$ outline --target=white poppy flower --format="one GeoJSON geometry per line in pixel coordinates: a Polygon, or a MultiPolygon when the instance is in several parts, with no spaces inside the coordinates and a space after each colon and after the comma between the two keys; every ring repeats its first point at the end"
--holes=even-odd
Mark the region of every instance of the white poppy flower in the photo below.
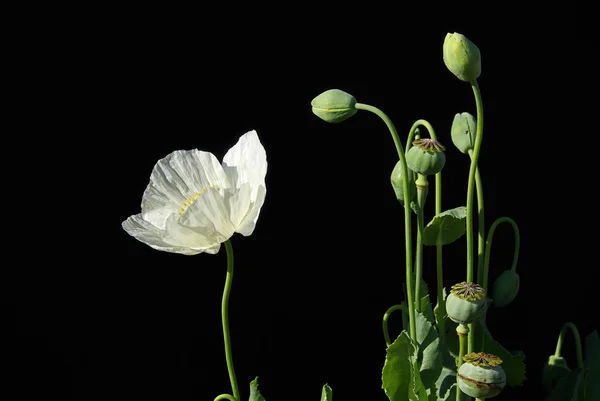
{"type": "Polygon", "coordinates": [[[140,241],[157,250],[192,255],[204,252],[214,254],[218,252],[221,244],[227,240],[236,232],[248,237],[253,232],[266,194],[265,178],[267,169],[266,153],[255,130],[240,136],[239,141],[225,154],[222,165],[212,153],[196,150],[181,150],[175,151],[157,162],[152,172],[149,183],[143,195],[140,214],[131,216],[121,224],[126,232],[140,241]]]}

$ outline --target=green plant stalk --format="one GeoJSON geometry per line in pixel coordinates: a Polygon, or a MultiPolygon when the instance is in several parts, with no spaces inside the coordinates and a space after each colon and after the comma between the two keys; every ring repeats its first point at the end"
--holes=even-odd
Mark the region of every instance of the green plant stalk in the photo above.
{"type": "MultiPolygon", "coordinates": [[[[477,263],[477,283],[481,286],[483,281],[485,241],[485,228],[484,205],[484,201],[482,181],[478,166],[476,166],[476,173],[475,177],[478,212],[478,247],[477,256],[478,254],[477,263]]],[[[469,339],[469,352],[473,352],[474,346],[474,338],[479,335],[481,338],[481,344],[484,344],[484,332],[477,330],[478,326],[476,322],[475,323],[470,324],[470,333],[472,333],[469,339]]],[[[473,154],[472,150],[469,150],[469,155],[472,159],[473,154]]]]}
{"type": "Polygon", "coordinates": [[[563,325],[559,336],[555,353],[556,358],[561,356],[561,350],[564,339],[567,329],[571,329],[572,332],[575,339],[577,359],[577,367],[583,369],[584,366],[583,363],[582,347],[579,333],[577,328],[572,322],[568,322],[563,325]]]}
{"type": "Polygon", "coordinates": [[[491,252],[491,248],[496,228],[502,223],[509,223],[513,228],[515,243],[511,272],[516,273],[516,271],[520,248],[520,235],[517,223],[512,219],[508,217],[500,217],[493,222],[488,233],[485,251],[484,269],[482,286],[487,292],[488,286],[489,265],[491,252]]]}
{"type": "MultiPolygon", "coordinates": [[[[469,332],[469,327],[463,324],[459,324],[456,329],[459,339],[459,355],[457,363],[457,368],[460,368],[463,362],[463,358],[466,353],[467,349],[467,340],[469,332]]],[[[456,401],[461,401],[462,395],[463,394],[457,383],[456,390],[456,401]]]]}
{"type": "MultiPolygon", "coordinates": [[[[443,245],[440,243],[436,243],[436,264],[437,286],[437,298],[438,308],[440,308],[440,315],[442,318],[437,322],[440,339],[443,342],[445,335],[445,318],[446,314],[445,301],[443,297],[443,255],[442,251],[443,245]]],[[[442,213],[442,179],[441,172],[437,172],[435,180],[435,215],[442,213]]]]}
{"type": "Polygon", "coordinates": [[[416,246],[416,272],[415,283],[416,281],[415,290],[415,304],[417,312],[421,312],[421,297],[423,296],[421,293],[421,288],[423,261],[423,249],[422,238],[424,227],[424,206],[428,191],[428,184],[427,177],[419,173],[416,181],[418,206],[417,209],[417,218],[418,226],[416,246]]]}
{"type": "MultiPolygon", "coordinates": [[[[473,272],[474,268],[473,257],[473,202],[476,172],[479,155],[481,147],[483,132],[483,107],[481,93],[476,79],[470,82],[474,93],[476,103],[477,115],[476,137],[474,147],[471,158],[471,162],[468,181],[466,208],[467,216],[466,220],[467,252],[467,282],[473,282],[473,272]]],[[[472,332],[469,332],[469,337],[468,341],[469,347],[469,352],[473,352],[475,338],[472,332]]]]}
{"type": "MultiPolygon", "coordinates": [[[[438,308],[441,308],[441,316],[445,316],[445,302],[443,298],[443,279],[442,248],[442,244],[436,244],[436,262],[437,284],[437,296],[438,308]]],[[[435,131],[430,123],[423,119],[419,119],[414,123],[409,132],[406,147],[406,152],[411,148],[413,139],[419,134],[419,127],[422,126],[428,130],[430,138],[437,141],[437,137],[435,131]]],[[[439,215],[442,211],[442,173],[438,172],[435,176],[435,213],[439,215]]],[[[438,323],[440,326],[440,337],[443,338],[443,319],[438,323]]]]}
{"type": "Polygon", "coordinates": [[[235,401],[239,401],[239,400],[232,396],[228,394],[222,394],[218,396],[213,400],[216,401],[224,400],[235,401]]]}
{"type": "MultiPolygon", "coordinates": [[[[227,366],[230,380],[233,392],[234,401],[240,400],[240,396],[235,372],[233,362],[231,346],[231,341],[229,328],[228,309],[229,297],[231,289],[234,269],[234,258],[233,249],[230,240],[224,242],[225,245],[227,258],[227,272],[222,301],[222,311],[223,334],[227,366]]],[[[229,397],[229,395],[222,395],[225,397],[229,397]]]]}
{"type": "Polygon", "coordinates": [[[388,323],[389,316],[395,311],[397,310],[401,310],[402,306],[402,305],[398,304],[391,307],[385,312],[382,325],[383,325],[383,331],[386,344],[387,348],[391,345],[391,341],[389,336],[388,323]]]}
{"type": "MultiPolygon", "coordinates": [[[[406,283],[407,301],[409,313],[410,329],[410,338],[416,341],[416,325],[413,294],[412,259],[412,236],[411,221],[410,194],[408,184],[408,179],[405,179],[403,184],[405,202],[404,206],[405,212],[405,243],[406,265],[406,283]]],[[[406,162],[405,153],[401,143],[396,129],[392,122],[387,115],[377,108],[366,104],[356,103],[355,108],[358,110],[364,110],[374,113],[382,119],[388,128],[392,136],[401,164],[401,171],[404,177],[408,177],[408,170],[406,162]]]]}

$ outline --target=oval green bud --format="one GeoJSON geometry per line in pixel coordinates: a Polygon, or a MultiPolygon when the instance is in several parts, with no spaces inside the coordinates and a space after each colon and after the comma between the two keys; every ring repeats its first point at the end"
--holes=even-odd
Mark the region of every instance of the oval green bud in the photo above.
{"type": "Polygon", "coordinates": [[[503,361],[495,355],[481,353],[469,353],[463,357],[464,362],[457,371],[457,382],[460,390],[469,396],[480,399],[492,398],[498,395],[506,385],[506,374],[500,365],[503,361]]]}
{"type": "MultiPolygon", "coordinates": [[[[398,201],[404,206],[404,178],[402,174],[402,164],[400,159],[396,164],[391,174],[391,183],[398,201]]],[[[408,172],[408,183],[410,198],[410,206],[415,213],[417,212],[417,192],[414,175],[414,172],[409,169],[408,172]]]]}
{"type": "Polygon", "coordinates": [[[333,89],[326,91],[314,98],[311,103],[313,113],[323,120],[330,123],[339,123],[353,116],[358,111],[355,107],[356,103],[356,99],[351,95],[343,91],[336,89],[333,89]]]}
{"type": "Polygon", "coordinates": [[[446,299],[446,309],[448,317],[453,321],[460,324],[467,324],[476,322],[484,315],[488,305],[485,295],[485,290],[476,283],[470,283],[462,282],[452,286],[451,292],[446,299]]]}
{"type": "Polygon", "coordinates": [[[431,139],[417,139],[413,141],[413,145],[408,151],[406,155],[406,162],[409,169],[417,173],[424,175],[434,175],[442,170],[446,161],[446,157],[444,153],[445,147],[440,143],[431,139]]]}
{"type": "Polygon", "coordinates": [[[464,35],[457,33],[448,33],[445,38],[443,45],[443,59],[446,66],[456,77],[463,81],[470,82],[475,80],[480,76],[481,70],[481,57],[479,49],[468,39],[464,35]]]}
{"type": "Polygon", "coordinates": [[[495,281],[492,288],[492,298],[496,306],[501,307],[508,305],[516,296],[518,293],[520,285],[520,280],[519,275],[511,270],[505,270],[495,281]]]}
{"type": "Polygon", "coordinates": [[[544,366],[542,370],[542,383],[545,391],[549,394],[556,386],[562,377],[566,376],[570,371],[565,359],[562,357],[558,357],[552,354],[548,359],[544,366]]]}
{"type": "Polygon", "coordinates": [[[466,112],[455,114],[451,130],[451,135],[454,145],[463,153],[468,153],[468,151],[474,149],[476,130],[476,120],[472,115],[466,112]]]}

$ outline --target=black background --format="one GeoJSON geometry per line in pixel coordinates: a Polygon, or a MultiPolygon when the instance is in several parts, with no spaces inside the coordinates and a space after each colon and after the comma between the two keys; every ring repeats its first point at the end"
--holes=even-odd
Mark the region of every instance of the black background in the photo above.
{"type": "MultiPolygon", "coordinates": [[[[18,401],[49,394],[75,400],[209,400],[230,390],[223,350],[220,312],[226,254],[187,256],[157,252],[127,235],[119,224],[137,212],[154,163],[175,149],[200,148],[221,157],[247,130],[256,129],[268,155],[267,198],[253,235],[232,237],[236,260],[230,315],[234,359],[243,400],[248,397],[248,384],[256,375],[266,400],[318,399],[323,383],[332,385],[337,400],[387,399],[380,388],[385,349],[380,320],[386,308],[403,300],[404,265],[403,214],[388,181],[397,157],[389,132],[376,116],[363,111],[342,124],[326,124],[311,113],[310,100],[327,89],[338,88],[353,94],[359,102],[379,107],[394,121],[403,141],[414,120],[427,118],[448,150],[443,184],[444,210],[465,204],[469,160],[452,146],[449,131],[455,112],[476,112],[471,87],[455,78],[444,66],[440,49],[447,32],[462,32],[480,48],[482,55],[481,89],[486,117],[480,163],[484,186],[487,226],[501,215],[515,218],[521,230],[521,292],[510,306],[489,311],[488,323],[498,341],[510,349],[522,349],[527,356],[527,380],[522,388],[508,389],[496,399],[539,399],[539,369],[553,351],[560,328],[567,320],[576,323],[583,338],[599,325],[588,304],[593,297],[593,263],[581,249],[576,223],[585,207],[587,167],[578,172],[588,157],[567,151],[586,128],[574,122],[586,111],[581,95],[586,89],[590,57],[579,35],[572,9],[528,10],[508,8],[437,14],[435,19],[390,15],[391,10],[366,7],[357,23],[331,14],[314,21],[281,18],[267,27],[248,19],[219,19],[218,28],[208,28],[207,14],[193,25],[165,17],[148,20],[131,12],[124,20],[102,26],[107,37],[96,36],[95,45],[102,48],[92,73],[82,77],[95,83],[87,95],[93,99],[93,117],[80,127],[95,132],[93,173],[94,223],[70,240],[55,237],[70,260],[61,266],[59,251],[47,257],[60,268],[33,263],[7,277],[3,305],[7,348],[3,358],[13,373],[4,380],[19,390],[18,401]]],[[[511,265],[513,244],[509,226],[498,228],[491,257],[491,280],[511,265]]],[[[445,286],[465,279],[465,237],[445,249],[445,286]]],[[[426,250],[424,275],[433,295],[435,287],[434,252],[426,250]]],[[[574,366],[574,346],[568,338],[563,353],[574,366]]],[[[397,319],[391,318],[392,337],[400,331],[397,319]]],[[[85,224],[80,217],[68,224],[78,228],[85,224]]],[[[426,222],[432,217],[432,190],[426,222]]],[[[31,262],[36,252],[30,251],[22,259],[31,262]]]]}

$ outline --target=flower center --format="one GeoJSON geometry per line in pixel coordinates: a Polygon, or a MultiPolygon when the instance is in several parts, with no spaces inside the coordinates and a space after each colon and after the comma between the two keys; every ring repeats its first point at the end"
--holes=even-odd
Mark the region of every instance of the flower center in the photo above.
{"type": "Polygon", "coordinates": [[[200,192],[196,192],[191,196],[184,202],[183,201],[183,205],[178,212],[179,216],[182,216],[191,205],[204,193],[209,189],[219,188],[219,185],[211,185],[209,186],[201,189],[200,192]]]}

